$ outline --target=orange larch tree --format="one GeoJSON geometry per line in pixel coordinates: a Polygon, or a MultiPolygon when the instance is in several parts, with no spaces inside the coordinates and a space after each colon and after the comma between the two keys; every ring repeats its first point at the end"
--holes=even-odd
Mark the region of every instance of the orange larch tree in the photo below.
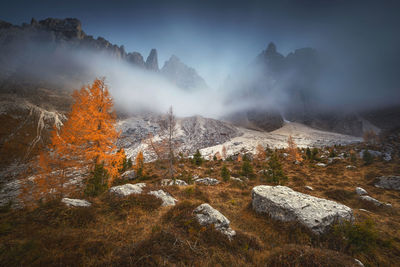
{"type": "Polygon", "coordinates": [[[119,135],[115,127],[116,117],[113,107],[113,102],[104,79],[95,79],[94,83],[73,92],[73,97],[74,103],[66,121],[60,129],[54,129],[48,151],[41,154],[39,162],[39,172],[35,179],[35,183],[40,196],[50,192],[56,192],[62,195],[71,190],[68,185],[75,185],[78,183],[71,183],[71,179],[75,176],[85,176],[92,171],[97,164],[102,164],[110,177],[108,184],[118,175],[118,171],[123,160],[123,152],[117,152],[116,141],[119,135]]]}
{"type": "Polygon", "coordinates": [[[137,155],[135,160],[136,162],[135,167],[134,167],[137,173],[137,175],[139,178],[143,176],[144,174],[144,159],[143,152],[140,150],[137,155]]]}
{"type": "Polygon", "coordinates": [[[299,152],[296,144],[292,136],[290,134],[287,141],[288,145],[288,151],[290,156],[293,161],[297,161],[301,162],[303,160],[299,152]]]}
{"type": "Polygon", "coordinates": [[[256,158],[260,161],[262,161],[266,159],[266,153],[264,147],[260,144],[258,144],[256,148],[256,158]]]}

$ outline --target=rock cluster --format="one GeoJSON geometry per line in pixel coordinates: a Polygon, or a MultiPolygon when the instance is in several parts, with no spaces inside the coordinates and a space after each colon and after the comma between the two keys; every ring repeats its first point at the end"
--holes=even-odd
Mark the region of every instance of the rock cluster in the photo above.
{"type": "Polygon", "coordinates": [[[255,211],[261,213],[266,213],[274,219],[286,222],[294,221],[298,222],[309,229],[316,234],[322,234],[334,223],[343,220],[353,221],[353,212],[351,208],[336,202],[312,196],[295,191],[285,186],[265,186],[261,185],[253,188],[252,193],[252,206],[255,211]]]}
{"type": "Polygon", "coordinates": [[[220,183],[220,181],[214,178],[211,178],[207,177],[205,178],[201,178],[195,179],[195,183],[197,184],[210,185],[215,185],[220,183]]]}
{"type": "Polygon", "coordinates": [[[194,211],[195,216],[200,225],[214,225],[215,229],[219,231],[225,235],[231,240],[236,234],[236,232],[232,229],[229,227],[230,222],[224,215],[217,210],[213,208],[213,207],[206,203],[204,203],[197,207],[194,211]]]}
{"type": "Polygon", "coordinates": [[[176,185],[181,186],[185,186],[189,185],[184,181],[179,179],[172,180],[174,179],[164,179],[162,180],[161,181],[161,185],[164,186],[169,186],[176,185]]]}

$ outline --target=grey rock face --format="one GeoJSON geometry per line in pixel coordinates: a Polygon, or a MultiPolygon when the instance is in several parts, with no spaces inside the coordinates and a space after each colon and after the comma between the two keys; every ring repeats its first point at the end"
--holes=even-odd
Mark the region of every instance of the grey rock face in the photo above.
{"type": "Polygon", "coordinates": [[[207,177],[205,178],[200,178],[195,180],[196,185],[197,184],[210,185],[215,185],[220,183],[220,181],[214,178],[211,178],[207,177]]]}
{"type": "Polygon", "coordinates": [[[152,49],[148,57],[147,57],[145,65],[147,69],[155,71],[159,71],[158,60],[157,51],[156,49],[152,49]]]}
{"type": "Polygon", "coordinates": [[[383,177],[378,177],[378,182],[375,183],[375,187],[386,189],[396,190],[399,191],[400,189],[400,176],[381,176],[383,177]]]}
{"type": "Polygon", "coordinates": [[[189,67],[180,61],[180,59],[174,55],[167,61],[166,61],[164,65],[161,70],[162,74],[179,87],[183,89],[190,90],[202,89],[207,88],[207,86],[203,78],[199,76],[195,69],[189,67]]]}
{"type": "Polygon", "coordinates": [[[140,53],[136,52],[131,52],[133,53],[128,53],[126,56],[126,60],[130,63],[131,63],[136,66],[145,68],[145,63],[143,57],[140,53]]]}
{"type": "Polygon", "coordinates": [[[356,187],[355,191],[358,195],[362,196],[360,195],[367,195],[368,194],[366,190],[360,187],[356,187]]]}
{"type": "Polygon", "coordinates": [[[60,201],[62,202],[68,206],[77,207],[90,207],[91,205],[91,203],[85,200],[77,199],[64,198],[60,201]]]}
{"type": "Polygon", "coordinates": [[[213,208],[213,207],[206,203],[204,203],[197,207],[194,211],[194,213],[199,224],[204,226],[213,224],[215,228],[215,229],[219,231],[225,235],[231,240],[236,234],[236,232],[232,229],[229,227],[230,222],[224,215],[217,210],[213,208]]]}
{"type": "Polygon", "coordinates": [[[134,170],[129,170],[125,172],[121,175],[121,178],[130,180],[134,180],[136,177],[136,171],[134,170]]]}
{"type": "Polygon", "coordinates": [[[151,191],[147,194],[153,195],[162,200],[162,206],[174,206],[175,204],[178,200],[174,198],[168,193],[167,193],[162,190],[157,190],[159,191],[151,191]]]}
{"type": "Polygon", "coordinates": [[[144,183],[138,183],[136,184],[126,184],[118,186],[115,186],[110,188],[110,192],[116,194],[120,196],[127,196],[133,194],[138,194],[142,193],[143,189],[141,189],[147,185],[144,183]]]}
{"type": "Polygon", "coordinates": [[[329,226],[338,221],[344,220],[353,221],[353,212],[351,208],[333,201],[315,197],[305,194],[297,192],[285,186],[261,186],[253,187],[252,194],[252,206],[255,211],[261,213],[266,213],[274,219],[286,222],[294,221],[298,222],[308,228],[316,234],[321,234],[325,232],[329,226]]]}
{"type": "Polygon", "coordinates": [[[161,181],[161,185],[164,186],[170,186],[175,185],[182,186],[186,186],[188,185],[185,181],[177,179],[175,181],[171,179],[164,179],[161,181]]]}

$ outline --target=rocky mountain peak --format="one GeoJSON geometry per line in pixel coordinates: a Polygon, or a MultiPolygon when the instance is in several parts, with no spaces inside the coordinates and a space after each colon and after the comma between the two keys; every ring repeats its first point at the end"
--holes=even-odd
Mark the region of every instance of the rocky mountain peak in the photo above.
{"type": "Polygon", "coordinates": [[[157,50],[153,48],[150,53],[146,60],[146,62],[145,64],[147,69],[157,71],[159,71],[158,61],[157,50]]]}
{"type": "Polygon", "coordinates": [[[173,82],[179,87],[183,89],[190,90],[204,88],[208,87],[207,86],[203,78],[199,76],[196,70],[184,64],[176,55],[172,55],[169,60],[167,60],[161,70],[162,74],[164,74],[167,78],[173,82]]]}
{"type": "Polygon", "coordinates": [[[266,52],[266,53],[270,54],[274,54],[277,53],[276,46],[273,42],[270,42],[268,45],[266,52]]]}
{"type": "Polygon", "coordinates": [[[57,19],[55,18],[48,18],[38,22],[34,19],[32,19],[31,24],[31,26],[38,27],[45,29],[49,31],[52,31],[56,33],[60,33],[64,36],[68,38],[76,38],[81,39],[85,37],[85,33],[83,32],[81,23],[78,19],[74,18],[57,19]]]}

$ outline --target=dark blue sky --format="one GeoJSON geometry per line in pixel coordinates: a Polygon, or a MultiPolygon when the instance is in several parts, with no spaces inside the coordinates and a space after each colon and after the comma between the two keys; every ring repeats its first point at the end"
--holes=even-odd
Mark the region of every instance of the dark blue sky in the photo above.
{"type": "MultiPolygon", "coordinates": [[[[338,60],[337,65],[343,64],[352,68],[371,66],[360,71],[365,73],[381,71],[387,66],[398,65],[400,38],[399,30],[400,22],[398,1],[378,1],[322,0],[318,1],[304,0],[291,1],[287,0],[273,1],[223,1],[219,0],[185,1],[166,0],[162,1],[130,1],[114,0],[78,1],[74,0],[64,1],[30,1],[15,0],[0,2],[0,19],[17,24],[28,22],[33,17],[39,20],[49,17],[75,17],[81,20],[85,32],[96,37],[101,36],[118,45],[124,45],[127,51],[139,51],[146,57],[151,48],[158,48],[160,65],[174,53],[189,65],[195,67],[198,71],[212,86],[216,86],[237,66],[244,67],[272,41],[276,43],[279,51],[285,54],[297,48],[306,47],[314,47],[338,60]]],[[[386,79],[395,79],[396,73],[386,79]]]]}

